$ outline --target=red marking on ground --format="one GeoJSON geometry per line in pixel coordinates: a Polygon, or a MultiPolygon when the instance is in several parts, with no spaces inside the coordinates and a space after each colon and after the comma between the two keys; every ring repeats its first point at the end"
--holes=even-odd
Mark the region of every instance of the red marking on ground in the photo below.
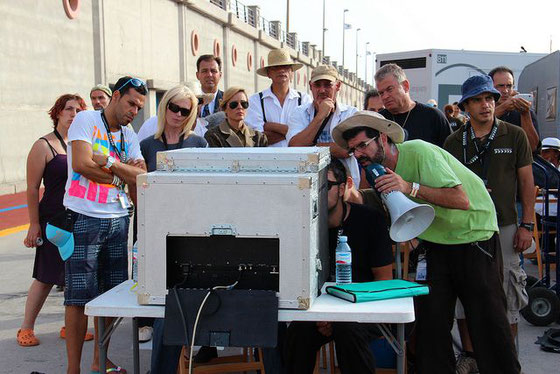
{"type": "MultiPolygon", "coordinates": [[[[27,208],[22,208],[1,212],[0,213],[0,230],[22,225],[29,223],[29,219],[28,212],[27,208]]],[[[0,209],[3,209],[15,206],[23,205],[27,204],[26,192],[19,193],[6,195],[0,195],[0,209]]],[[[42,195],[43,189],[41,189],[40,197],[42,195]]]]}

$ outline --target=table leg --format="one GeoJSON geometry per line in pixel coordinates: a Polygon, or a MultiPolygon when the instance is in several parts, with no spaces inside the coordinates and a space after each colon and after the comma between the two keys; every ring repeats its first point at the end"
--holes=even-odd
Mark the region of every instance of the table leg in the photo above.
{"type": "Polygon", "coordinates": [[[106,360],[107,354],[105,340],[105,317],[100,316],[98,319],[98,334],[99,356],[99,373],[106,373],[106,360]]]}
{"type": "Polygon", "coordinates": [[[381,332],[396,354],[397,356],[396,361],[397,374],[404,374],[405,352],[404,327],[404,324],[397,324],[397,337],[396,339],[388,325],[381,323],[377,324],[381,332]]]}
{"type": "Polygon", "coordinates": [[[133,318],[132,318],[133,340],[133,358],[134,370],[134,374],[139,374],[140,370],[139,355],[139,338],[138,325],[138,321],[136,317],[135,317],[133,318]]]}
{"type": "Polygon", "coordinates": [[[397,323],[397,338],[399,345],[402,349],[400,353],[397,353],[397,373],[400,374],[404,374],[405,370],[404,369],[406,364],[405,361],[405,353],[406,349],[405,344],[405,328],[404,324],[399,323],[398,325],[397,323]]]}

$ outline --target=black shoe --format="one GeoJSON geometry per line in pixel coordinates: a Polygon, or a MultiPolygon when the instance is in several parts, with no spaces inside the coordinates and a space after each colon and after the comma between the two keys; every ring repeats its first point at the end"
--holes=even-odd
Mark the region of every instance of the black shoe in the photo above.
{"type": "Polygon", "coordinates": [[[217,348],[215,347],[202,346],[194,357],[194,363],[206,363],[213,359],[218,357],[217,350],[217,348]]]}

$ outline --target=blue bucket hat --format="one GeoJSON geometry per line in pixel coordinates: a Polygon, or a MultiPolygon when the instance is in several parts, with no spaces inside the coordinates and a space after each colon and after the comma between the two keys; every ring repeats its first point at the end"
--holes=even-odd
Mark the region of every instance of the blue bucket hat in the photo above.
{"type": "Polygon", "coordinates": [[[477,75],[469,78],[463,83],[461,89],[462,97],[458,103],[459,109],[464,110],[463,103],[470,98],[474,97],[482,93],[488,92],[494,95],[495,101],[497,102],[501,95],[493,86],[493,81],[491,77],[487,75],[477,75]]]}
{"type": "Polygon", "coordinates": [[[74,250],[74,238],[73,233],[63,229],[55,226],[48,223],[46,226],[46,236],[49,241],[58,247],[60,255],[63,261],[66,261],[72,254],[74,250]]]}

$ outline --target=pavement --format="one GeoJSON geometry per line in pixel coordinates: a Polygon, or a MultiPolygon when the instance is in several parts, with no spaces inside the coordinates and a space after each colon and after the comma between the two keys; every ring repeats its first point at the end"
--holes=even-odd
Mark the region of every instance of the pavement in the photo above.
{"type": "MultiPolygon", "coordinates": [[[[35,333],[42,343],[38,347],[20,347],[16,341],[16,335],[21,323],[28,289],[32,281],[31,277],[35,250],[24,247],[23,242],[26,232],[26,222],[14,220],[18,226],[0,230],[0,373],[64,373],[66,369],[66,360],[65,341],[59,338],[59,332],[64,323],[63,293],[53,288],[36,322],[35,333]]],[[[538,345],[534,344],[538,336],[543,335],[544,331],[552,327],[560,328],[557,323],[546,327],[535,327],[522,319],[519,325],[519,357],[525,374],[559,373],[560,355],[541,351],[538,345]]],[[[109,350],[109,358],[132,373],[132,327],[130,320],[125,319],[114,333],[109,350]]],[[[82,362],[82,373],[89,373],[93,354],[93,341],[84,343],[82,362]]],[[[148,372],[151,355],[150,343],[144,343],[140,352],[141,373],[148,372]]],[[[529,274],[536,275],[536,266],[530,263],[525,266],[529,274]]],[[[0,211],[0,222],[4,222],[6,213],[0,211]]],[[[89,331],[93,332],[93,322],[90,318],[89,331]]],[[[14,206],[23,205],[18,201],[12,200],[14,206]]]]}

